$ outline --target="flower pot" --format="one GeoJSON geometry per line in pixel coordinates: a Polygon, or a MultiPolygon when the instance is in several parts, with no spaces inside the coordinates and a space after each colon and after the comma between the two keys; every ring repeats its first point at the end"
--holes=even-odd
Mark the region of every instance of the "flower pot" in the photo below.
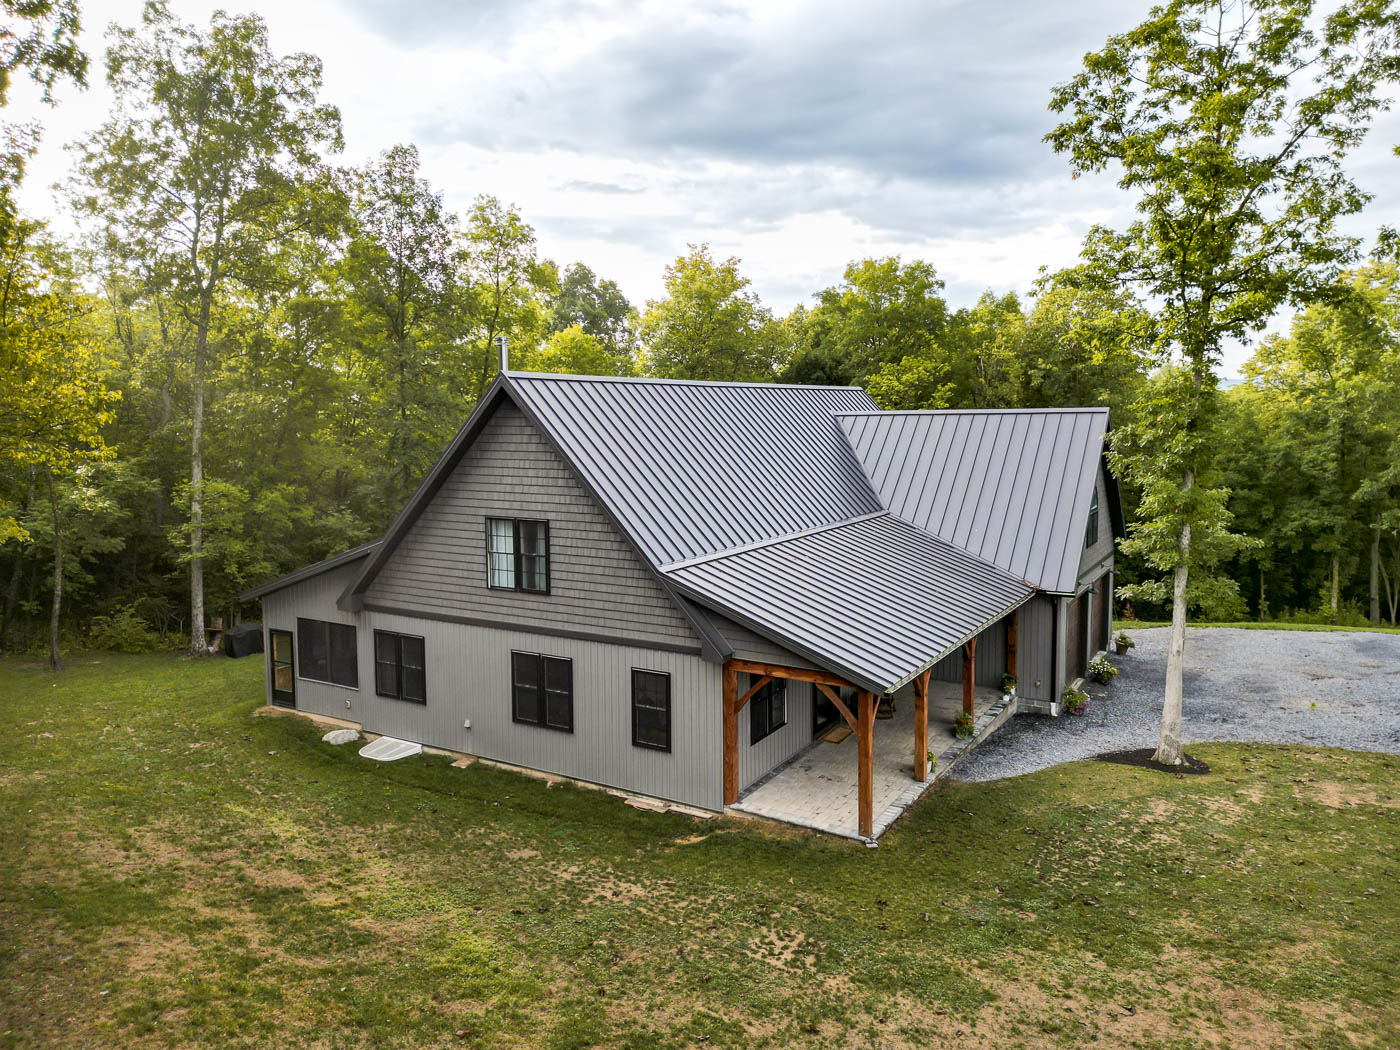
{"type": "Polygon", "coordinates": [[[1129,650],[1129,646],[1121,643],[1115,643],[1114,650],[1116,655],[1126,655],[1129,650]]]}

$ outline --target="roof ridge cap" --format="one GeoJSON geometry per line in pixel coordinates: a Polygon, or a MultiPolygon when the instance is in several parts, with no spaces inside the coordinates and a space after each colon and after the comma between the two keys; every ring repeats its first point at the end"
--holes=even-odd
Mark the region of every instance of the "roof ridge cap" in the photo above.
{"type": "Polygon", "coordinates": [[[857,391],[868,396],[864,388],[856,385],[781,383],[757,381],[734,381],[682,379],[642,376],[608,376],[507,370],[507,378],[577,382],[599,382],[649,385],[724,387],[746,389],[802,390],[828,390],[857,391]]]}

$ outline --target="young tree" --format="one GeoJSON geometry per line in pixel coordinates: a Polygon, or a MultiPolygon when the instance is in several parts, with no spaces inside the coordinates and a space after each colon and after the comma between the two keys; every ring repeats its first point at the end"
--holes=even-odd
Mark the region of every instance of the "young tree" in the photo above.
{"type": "MultiPolygon", "coordinates": [[[[1341,167],[1343,158],[1363,137],[1374,113],[1384,105],[1379,89],[1400,70],[1396,13],[1382,0],[1349,0],[1315,21],[1312,0],[1175,0],[1154,8],[1145,22],[1085,57],[1085,69],[1052,93],[1051,109],[1068,117],[1046,136],[1055,149],[1069,154],[1075,175],[1116,169],[1119,186],[1135,194],[1139,218],[1120,231],[1095,226],[1085,241],[1082,264],[1066,280],[1084,287],[1129,288],[1161,303],[1156,319],[1159,350],[1174,366],[1153,390],[1142,432],[1115,444],[1116,467],[1143,495],[1141,516],[1125,546],[1171,580],[1172,624],[1158,761],[1179,765],[1183,666],[1188,605],[1220,585],[1209,572],[1230,545],[1224,493],[1201,483],[1209,439],[1206,428],[1216,389],[1215,369],[1224,341],[1258,331],[1284,302],[1304,305],[1326,294],[1342,265],[1355,256],[1356,241],[1337,232],[1337,219],[1360,210],[1368,198],[1341,167]]],[[[1165,597],[1169,585],[1158,579],[1138,588],[1144,596],[1165,597]]]]}
{"type": "Polygon", "coordinates": [[[464,240],[464,269],[467,277],[466,306],[460,313],[470,322],[464,338],[477,361],[475,389],[470,392],[474,400],[482,394],[498,370],[499,359],[494,338],[503,334],[509,338],[511,355],[521,361],[539,344],[548,323],[546,298],[554,291],[555,267],[538,259],[534,228],[524,221],[516,208],[484,194],[475,201],[464,240]]]}
{"type": "Polygon", "coordinates": [[[108,255],[128,264],[151,291],[170,297],[193,330],[189,507],[190,651],[204,652],[203,562],[201,555],[204,416],[214,310],[232,287],[266,280],[266,247],[297,221],[298,185],[320,165],[319,150],[341,148],[339,112],[318,102],[321,62],[312,55],[275,56],[270,49],[262,18],[215,13],[207,33],[177,21],[162,3],[150,2],[144,10],[141,29],[115,28],[108,54],[108,80],[116,100],[114,115],[80,151],[81,175],[88,187],[79,207],[106,227],[108,255]]]}
{"type": "Polygon", "coordinates": [[[576,327],[605,346],[609,354],[615,357],[632,354],[634,338],[631,330],[632,306],[613,280],[599,280],[587,265],[577,261],[566,268],[550,307],[549,330],[552,335],[576,327]]]}

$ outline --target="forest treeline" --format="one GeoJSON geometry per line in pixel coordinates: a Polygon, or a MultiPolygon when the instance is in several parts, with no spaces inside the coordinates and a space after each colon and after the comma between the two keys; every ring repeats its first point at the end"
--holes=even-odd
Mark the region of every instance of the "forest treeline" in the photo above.
{"type": "MultiPolygon", "coordinates": [[[[717,258],[706,245],[679,246],[659,299],[637,304],[585,263],[546,259],[526,215],[490,193],[455,214],[422,173],[417,149],[404,143],[361,166],[343,165],[339,112],[321,96],[320,62],[312,55],[275,55],[258,17],[217,14],[207,27],[188,26],[153,4],[139,26],[114,32],[107,60],[115,106],[99,132],[75,148],[67,193],[81,233],[65,240],[3,201],[0,375],[0,646],[36,649],[57,633],[74,645],[141,647],[202,637],[205,617],[239,617],[235,596],[247,586],[376,537],[385,528],[496,375],[495,336],[508,336],[514,369],[703,379],[862,384],[886,408],[1108,406],[1129,441],[1153,442],[1151,421],[1172,381],[1152,302],[1076,279],[1074,272],[1044,273],[1032,296],[986,294],[974,304],[949,304],[934,263],[894,257],[853,260],[839,282],[783,316],[761,303],[735,258],[717,258]]],[[[1223,565],[1226,583],[1192,595],[1196,614],[1211,619],[1291,617],[1395,623],[1400,596],[1400,284],[1394,252],[1378,251],[1296,316],[1288,332],[1258,342],[1237,385],[1208,393],[1203,421],[1213,436],[1196,472],[1203,486],[1224,490],[1240,542],[1223,565]]],[[[86,75],[59,53],[51,77],[86,75]]],[[[1167,607],[1147,600],[1135,612],[1160,618],[1167,607]]],[[[1120,565],[1127,583],[1142,571],[1129,556],[1120,565]]],[[[1125,486],[1130,519],[1140,494],[1125,486]]]]}

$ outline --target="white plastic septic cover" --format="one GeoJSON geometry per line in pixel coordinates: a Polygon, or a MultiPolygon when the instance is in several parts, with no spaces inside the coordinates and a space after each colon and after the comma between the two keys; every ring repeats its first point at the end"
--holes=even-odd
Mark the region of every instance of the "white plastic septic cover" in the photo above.
{"type": "Polygon", "coordinates": [[[362,757],[384,762],[393,761],[421,753],[422,748],[420,744],[385,736],[379,738],[360,749],[358,753],[362,757]]]}

